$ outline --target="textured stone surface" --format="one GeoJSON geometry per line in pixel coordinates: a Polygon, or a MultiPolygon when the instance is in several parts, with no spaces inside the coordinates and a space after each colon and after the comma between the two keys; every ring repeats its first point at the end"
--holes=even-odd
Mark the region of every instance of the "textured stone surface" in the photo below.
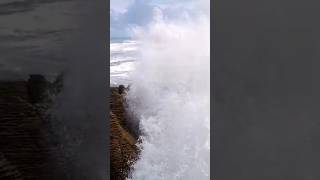
{"type": "Polygon", "coordinates": [[[130,131],[126,126],[126,119],[127,117],[125,112],[124,103],[124,99],[123,95],[119,94],[118,88],[111,88],[111,98],[110,107],[111,111],[110,113],[111,125],[110,123],[111,131],[111,139],[110,150],[111,158],[110,156],[111,163],[110,161],[111,167],[111,180],[121,180],[125,179],[128,175],[132,164],[137,157],[138,151],[136,145],[136,140],[130,131]]]}
{"type": "MultiPolygon", "coordinates": [[[[13,180],[44,180],[57,179],[65,180],[59,176],[51,176],[56,172],[53,168],[52,159],[52,154],[55,150],[48,142],[48,127],[41,111],[31,103],[28,88],[28,83],[24,81],[18,81],[16,82],[0,82],[0,179],[13,180]]],[[[136,145],[136,139],[126,124],[127,115],[125,111],[123,94],[121,95],[118,88],[111,88],[110,114],[111,124],[111,142],[110,147],[111,159],[111,180],[123,180],[128,176],[132,163],[136,160],[138,152],[136,145]]]]}
{"type": "Polygon", "coordinates": [[[30,103],[28,95],[27,83],[22,81],[20,82],[0,82],[0,179],[14,179],[37,180],[50,179],[48,171],[49,162],[48,159],[50,151],[46,141],[46,127],[40,112],[30,103]]]}

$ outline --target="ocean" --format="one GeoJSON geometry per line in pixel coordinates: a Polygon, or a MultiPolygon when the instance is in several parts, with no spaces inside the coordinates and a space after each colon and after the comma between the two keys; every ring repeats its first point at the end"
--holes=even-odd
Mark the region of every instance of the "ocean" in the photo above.
{"type": "Polygon", "coordinates": [[[130,77],[131,73],[134,69],[139,55],[139,44],[138,42],[128,38],[112,38],[110,41],[110,85],[112,86],[116,86],[121,84],[125,85],[129,85],[131,82],[130,77]]]}

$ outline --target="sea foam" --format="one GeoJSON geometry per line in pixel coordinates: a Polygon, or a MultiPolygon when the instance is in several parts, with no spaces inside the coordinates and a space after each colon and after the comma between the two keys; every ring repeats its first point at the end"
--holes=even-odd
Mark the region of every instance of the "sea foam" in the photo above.
{"type": "Polygon", "coordinates": [[[210,180],[210,26],[208,13],[199,13],[196,17],[186,18],[184,20],[164,20],[158,12],[156,18],[148,27],[135,30],[135,36],[141,43],[141,58],[137,64],[134,72],[131,77],[132,83],[130,90],[127,95],[129,110],[134,112],[138,120],[139,126],[142,133],[138,145],[141,150],[139,157],[132,168],[131,177],[128,179],[141,180],[175,179],[188,180],[210,180]]]}

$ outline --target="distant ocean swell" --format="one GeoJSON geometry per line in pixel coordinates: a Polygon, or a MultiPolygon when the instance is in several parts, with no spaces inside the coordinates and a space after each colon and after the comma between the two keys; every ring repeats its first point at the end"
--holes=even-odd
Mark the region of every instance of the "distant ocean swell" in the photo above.
{"type": "Polygon", "coordinates": [[[139,43],[136,41],[123,38],[121,39],[115,39],[111,40],[110,45],[110,84],[111,86],[115,86],[121,84],[127,85],[130,84],[130,75],[133,70],[134,70],[139,53],[139,43]]]}

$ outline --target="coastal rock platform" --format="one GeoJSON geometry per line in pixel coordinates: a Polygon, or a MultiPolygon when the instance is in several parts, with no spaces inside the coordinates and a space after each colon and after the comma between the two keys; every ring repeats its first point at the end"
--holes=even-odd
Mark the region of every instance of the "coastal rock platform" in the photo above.
{"type": "Polygon", "coordinates": [[[109,90],[111,90],[110,112],[110,116],[111,124],[110,122],[111,132],[110,156],[111,176],[111,180],[124,180],[129,174],[131,166],[137,158],[138,150],[136,146],[136,139],[130,131],[130,129],[126,125],[127,117],[124,105],[125,101],[121,88],[113,87],[109,90]]]}

